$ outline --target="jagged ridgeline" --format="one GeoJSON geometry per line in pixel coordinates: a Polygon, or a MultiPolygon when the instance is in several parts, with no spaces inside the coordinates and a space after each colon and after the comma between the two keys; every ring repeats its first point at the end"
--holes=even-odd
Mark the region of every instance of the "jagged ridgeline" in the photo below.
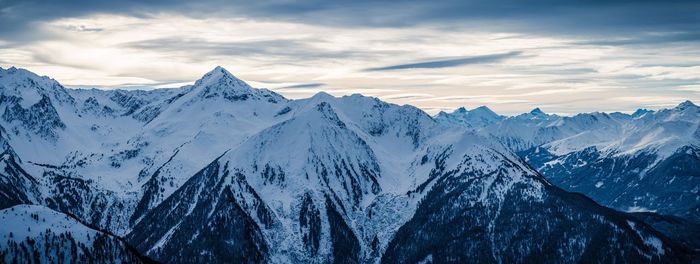
{"type": "Polygon", "coordinates": [[[67,89],[51,79],[17,68],[0,69],[1,110],[0,137],[4,170],[0,171],[0,214],[3,218],[1,252],[5,261],[38,259],[42,262],[133,262],[153,260],[166,263],[348,263],[539,262],[646,262],[689,263],[694,255],[692,247],[657,230],[639,219],[649,219],[609,209],[582,195],[570,193],[554,186],[518,155],[510,142],[519,142],[517,152],[538,144],[522,139],[508,140],[474,128],[507,122],[488,109],[478,110],[479,124],[441,121],[410,105],[399,106],[361,95],[334,97],[322,92],[308,99],[290,100],[270,90],[253,88],[219,66],[188,87],[146,91],[79,89],[67,89]]]}

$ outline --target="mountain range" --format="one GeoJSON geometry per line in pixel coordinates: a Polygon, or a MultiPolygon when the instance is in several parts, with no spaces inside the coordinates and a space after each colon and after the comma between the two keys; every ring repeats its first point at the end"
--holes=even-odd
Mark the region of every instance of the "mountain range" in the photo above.
{"type": "Polygon", "coordinates": [[[700,220],[700,201],[698,196],[700,183],[700,107],[687,100],[674,108],[655,111],[640,109],[632,114],[616,113],[585,113],[572,116],[560,116],[547,114],[538,109],[513,117],[502,117],[483,107],[470,110],[458,109],[452,113],[439,113],[436,118],[445,123],[457,124],[495,136],[551,181],[566,190],[583,193],[600,203],[619,210],[631,212],[655,212],[679,216],[696,221],[700,220]]]}
{"type": "Polygon", "coordinates": [[[323,92],[306,99],[291,100],[270,90],[254,88],[218,66],[191,85],[175,89],[129,90],[69,89],[52,79],[15,67],[0,70],[0,145],[4,170],[0,170],[0,216],[7,225],[0,226],[0,259],[43,262],[288,263],[602,262],[649,262],[686,263],[697,260],[700,189],[700,108],[687,101],[672,109],[618,113],[589,113],[568,117],[547,114],[539,109],[513,117],[500,116],[486,107],[431,116],[411,105],[397,105],[361,95],[334,97],[323,92]]]}

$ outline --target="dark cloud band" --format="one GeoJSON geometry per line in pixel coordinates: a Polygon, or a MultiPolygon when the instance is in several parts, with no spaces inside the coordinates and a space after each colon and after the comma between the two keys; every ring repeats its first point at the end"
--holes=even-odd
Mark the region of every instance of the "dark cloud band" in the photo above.
{"type": "MultiPolygon", "coordinates": [[[[111,0],[99,1],[77,0],[1,0],[0,5],[0,38],[10,38],[14,35],[30,35],[33,23],[62,18],[104,13],[137,16],[147,16],[154,13],[173,13],[194,17],[246,17],[261,20],[289,21],[308,24],[347,27],[353,26],[386,27],[396,27],[422,25],[437,25],[446,29],[463,27],[516,32],[534,32],[592,36],[597,34],[622,35],[635,39],[649,32],[672,32],[695,35],[700,31],[700,0],[672,0],[668,1],[646,0],[633,1],[627,0],[537,0],[533,1],[511,0],[457,0],[435,1],[406,0],[382,1],[358,0],[354,1],[334,0],[322,1],[318,0],[300,1],[277,0],[265,1],[227,1],[219,0],[191,1],[179,0],[173,1],[157,0],[143,1],[127,0],[123,1],[111,0]]],[[[690,42],[698,39],[691,37],[690,42]]]]}
{"type": "Polygon", "coordinates": [[[320,83],[307,83],[305,84],[301,84],[293,85],[282,87],[283,88],[315,88],[320,87],[326,84],[320,83]]]}
{"type": "Polygon", "coordinates": [[[366,69],[365,71],[377,71],[400,70],[407,69],[430,68],[441,68],[454,67],[472,64],[482,64],[498,62],[510,58],[520,56],[522,52],[516,51],[511,52],[478,56],[447,59],[426,61],[414,63],[403,64],[366,69]]]}

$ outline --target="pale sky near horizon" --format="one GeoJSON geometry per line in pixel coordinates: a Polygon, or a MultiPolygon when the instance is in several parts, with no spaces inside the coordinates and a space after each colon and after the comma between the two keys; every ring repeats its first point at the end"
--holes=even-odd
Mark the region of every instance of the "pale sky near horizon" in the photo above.
{"type": "Polygon", "coordinates": [[[675,106],[685,100],[700,102],[700,1],[561,1],[549,0],[527,1],[505,0],[444,1],[432,3],[421,1],[356,1],[350,4],[343,1],[271,1],[264,4],[243,2],[231,4],[224,1],[199,1],[195,4],[187,1],[105,1],[99,4],[92,1],[0,1],[0,67],[21,67],[56,79],[67,87],[134,88],[175,87],[192,82],[219,64],[255,87],[269,88],[291,98],[306,98],[322,90],[336,96],[359,93],[395,103],[415,105],[432,114],[462,106],[471,109],[484,104],[500,114],[516,114],[540,106],[545,112],[564,114],[595,111],[632,111],[637,108],[655,109],[675,106]]]}

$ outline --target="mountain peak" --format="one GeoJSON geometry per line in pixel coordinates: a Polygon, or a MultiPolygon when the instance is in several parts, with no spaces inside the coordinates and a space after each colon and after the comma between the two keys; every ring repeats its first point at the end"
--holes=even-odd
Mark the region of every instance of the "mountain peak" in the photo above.
{"type": "Polygon", "coordinates": [[[311,97],[311,99],[315,99],[321,101],[322,101],[330,99],[334,99],[336,98],[326,92],[322,91],[320,91],[311,97]]]}
{"type": "Polygon", "coordinates": [[[538,107],[530,111],[530,114],[537,115],[547,115],[538,107]]]}
{"type": "Polygon", "coordinates": [[[468,110],[463,107],[459,107],[451,113],[441,112],[435,117],[439,119],[447,120],[452,123],[465,125],[468,127],[483,127],[494,123],[499,121],[503,119],[503,116],[498,115],[486,106],[482,106],[469,110],[468,110]]]}
{"type": "Polygon", "coordinates": [[[549,120],[558,118],[558,116],[554,114],[548,114],[543,111],[538,107],[535,108],[529,112],[525,113],[515,116],[517,119],[526,120],[549,120]]]}
{"type": "Polygon", "coordinates": [[[282,97],[264,89],[256,89],[247,84],[243,80],[239,79],[221,66],[217,66],[212,70],[207,73],[200,79],[195,82],[193,89],[196,91],[200,98],[223,98],[230,101],[245,101],[249,99],[264,100],[266,99],[271,102],[276,102],[283,98],[282,97]]]}
{"type": "Polygon", "coordinates": [[[285,97],[266,89],[257,89],[252,87],[242,80],[236,77],[221,66],[217,66],[212,70],[206,73],[201,79],[197,80],[191,90],[197,99],[222,98],[229,101],[245,101],[250,100],[261,101],[266,101],[272,103],[277,103],[281,101],[286,101],[285,97]]]}
{"type": "Polygon", "coordinates": [[[475,112],[487,114],[492,116],[496,116],[499,114],[497,114],[489,108],[486,106],[479,106],[479,107],[472,109],[471,112],[475,112]]]}
{"type": "Polygon", "coordinates": [[[57,81],[46,76],[41,76],[24,68],[17,68],[13,66],[7,69],[0,68],[0,88],[0,94],[7,96],[14,96],[21,99],[23,108],[27,108],[40,100],[44,97],[48,97],[53,101],[60,103],[73,103],[73,99],[61,85],[57,81]]]}
{"type": "Polygon", "coordinates": [[[218,86],[236,88],[236,87],[247,88],[251,88],[248,84],[241,80],[236,77],[224,68],[220,66],[216,66],[215,68],[207,73],[200,79],[195,82],[195,86],[218,86]]]}
{"type": "Polygon", "coordinates": [[[676,109],[681,110],[687,109],[693,107],[698,107],[694,103],[689,100],[687,100],[679,104],[676,108],[676,109]]]}
{"type": "Polygon", "coordinates": [[[632,114],[633,117],[638,117],[643,115],[647,113],[654,112],[651,110],[645,109],[643,108],[639,108],[633,113],[632,114]]]}
{"type": "Polygon", "coordinates": [[[44,79],[50,80],[50,78],[40,76],[28,70],[21,68],[17,68],[13,66],[4,70],[1,66],[0,69],[0,78],[4,77],[7,78],[28,78],[37,81],[44,79]]]}
{"type": "Polygon", "coordinates": [[[6,69],[5,69],[1,67],[0,68],[0,72],[14,72],[18,70],[19,69],[14,66],[12,66],[10,67],[6,69]]]}

